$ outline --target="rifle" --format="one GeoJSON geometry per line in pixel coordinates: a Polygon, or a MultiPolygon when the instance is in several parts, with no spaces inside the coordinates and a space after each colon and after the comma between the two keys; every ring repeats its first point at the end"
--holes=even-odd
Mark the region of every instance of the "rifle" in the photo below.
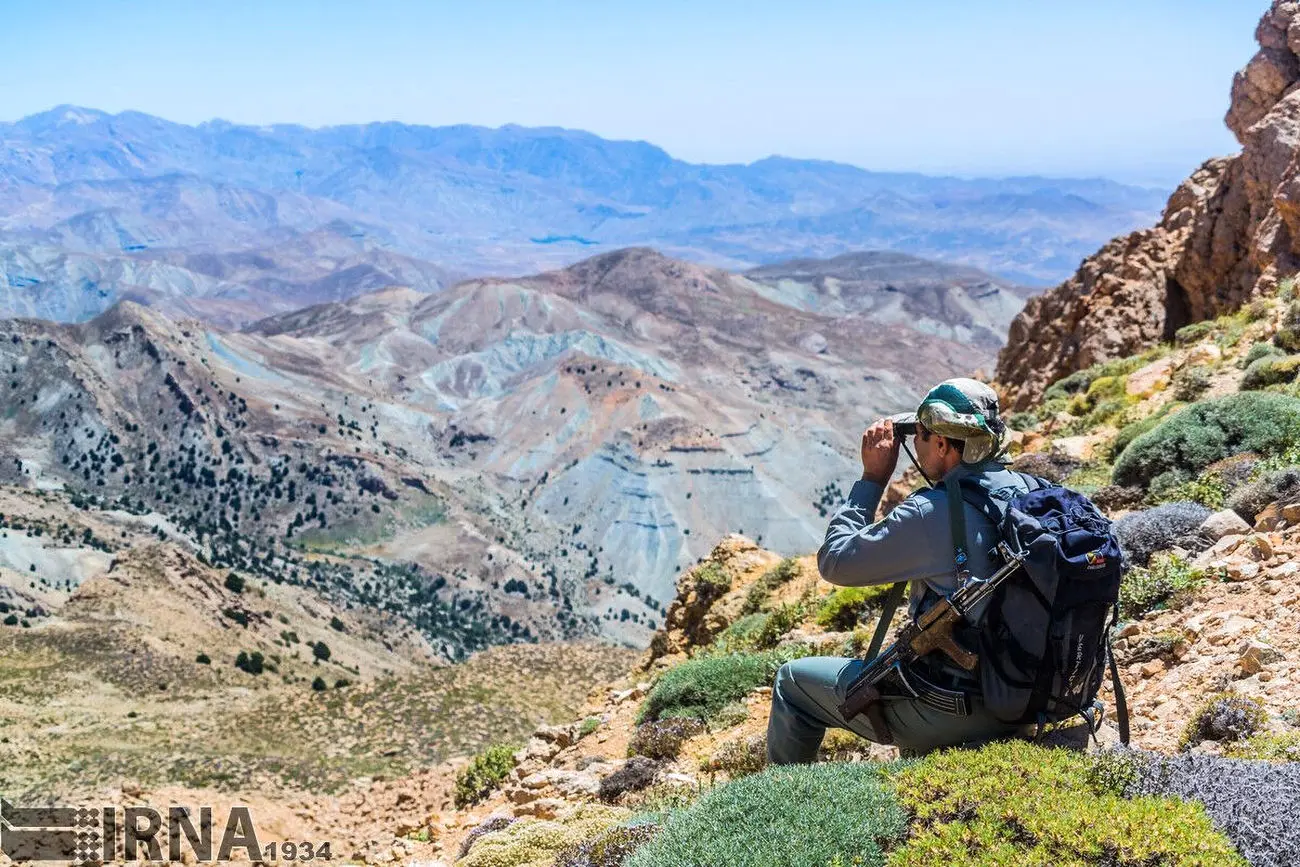
{"type": "Polygon", "coordinates": [[[953,636],[953,630],[966,623],[968,614],[1023,565],[1023,559],[1002,542],[996,547],[1005,564],[986,579],[971,578],[949,597],[942,599],[900,630],[895,642],[878,656],[872,659],[848,687],[845,699],[837,708],[846,722],[865,713],[881,743],[893,743],[893,738],[882,713],[881,694],[876,685],[892,674],[909,698],[918,698],[919,694],[908,681],[904,670],[919,658],[939,650],[964,670],[973,672],[979,664],[978,655],[962,647],[953,636]]]}

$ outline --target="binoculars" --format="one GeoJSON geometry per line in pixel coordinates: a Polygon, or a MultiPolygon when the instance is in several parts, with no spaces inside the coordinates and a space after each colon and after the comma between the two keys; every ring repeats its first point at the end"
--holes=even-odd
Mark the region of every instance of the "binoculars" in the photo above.
{"type": "Polygon", "coordinates": [[[916,434],[918,430],[918,423],[912,414],[902,414],[903,418],[897,417],[891,417],[892,429],[895,437],[911,436],[916,434]]]}

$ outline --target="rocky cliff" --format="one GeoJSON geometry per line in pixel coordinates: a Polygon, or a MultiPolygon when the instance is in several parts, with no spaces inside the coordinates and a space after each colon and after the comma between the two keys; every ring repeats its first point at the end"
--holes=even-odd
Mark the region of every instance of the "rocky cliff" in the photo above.
{"type": "Polygon", "coordinates": [[[1086,260],[1072,278],[1029,302],[1013,323],[996,369],[1014,408],[1027,407],[1055,379],[1100,361],[1122,357],[1170,338],[1179,327],[1233,310],[1251,297],[1270,290],[1300,267],[1300,87],[1300,2],[1276,0],[1256,29],[1260,50],[1235,77],[1225,122],[1243,147],[1239,155],[1209,160],[1174,192],[1157,226],[1115,239],[1086,260]]]}

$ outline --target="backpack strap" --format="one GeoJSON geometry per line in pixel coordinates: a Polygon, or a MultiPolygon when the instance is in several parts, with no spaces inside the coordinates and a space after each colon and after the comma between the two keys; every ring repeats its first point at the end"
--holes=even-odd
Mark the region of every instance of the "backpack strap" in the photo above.
{"type": "Polygon", "coordinates": [[[1117,723],[1121,744],[1128,746],[1130,738],[1130,723],[1126,695],[1118,671],[1110,636],[1111,628],[1119,618],[1118,602],[1115,607],[1111,625],[1106,629],[1105,647],[1108,664],[1112,681],[1112,686],[1115,698],[1117,723]]]}
{"type": "Polygon", "coordinates": [[[960,479],[949,477],[944,483],[949,516],[952,544],[959,586],[965,583],[965,577],[969,574],[967,566],[968,558],[966,550],[966,525],[964,511],[964,499],[960,479]]]}

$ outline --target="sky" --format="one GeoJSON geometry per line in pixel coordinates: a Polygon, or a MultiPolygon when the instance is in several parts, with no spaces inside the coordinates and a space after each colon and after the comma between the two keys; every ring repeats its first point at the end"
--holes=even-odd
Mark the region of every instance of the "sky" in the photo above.
{"type": "Polygon", "coordinates": [[[645,140],[691,162],[748,162],[771,154],[841,161],[872,169],[972,175],[1104,176],[1131,183],[1172,186],[1205,159],[1238,149],[1222,122],[1233,75],[1256,51],[1253,33],[1267,0],[1092,0],[1086,3],[1007,0],[905,2],[897,0],[656,0],[652,2],[512,0],[313,2],[307,0],[112,2],[0,0],[0,120],[13,120],[63,104],[145,112],[188,124],[218,118],[251,125],[287,122],[316,126],[386,120],[425,124],[561,126],[588,130],[608,138],[645,140]]]}

